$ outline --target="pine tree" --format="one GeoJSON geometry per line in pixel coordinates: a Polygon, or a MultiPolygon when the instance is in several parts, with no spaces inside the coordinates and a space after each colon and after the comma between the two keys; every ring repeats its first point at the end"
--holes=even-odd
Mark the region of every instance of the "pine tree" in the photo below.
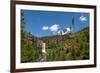
{"type": "Polygon", "coordinates": [[[75,23],[75,18],[73,16],[72,21],[72,23],[70,27],[71,31],[75,30],[74,29],[75,23]]]}
{"type": "Polygon", "coordinates": [[[27,39],[31,36],[27,36],[30,34],[24,30],[25,26],[25,22],[24,13],[25,12],[21,11],[21,62],[29,62],[33,60],[33,48],[32,44],[31,44],[29,39],[27,39]]]}

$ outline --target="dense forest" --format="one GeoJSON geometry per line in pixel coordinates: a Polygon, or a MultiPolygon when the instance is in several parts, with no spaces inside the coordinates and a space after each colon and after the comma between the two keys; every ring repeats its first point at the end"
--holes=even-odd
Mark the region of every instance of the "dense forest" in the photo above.
{"type": "Polygon", "coordinates": [[[82,60],[89,59],[89,28],[88,27],[81,30],[78,32],[71,34],[69,34],[61,36],[57,35],[58,36],[45,37],[41,38],[42,40],[48,44],[47,49],[47,54],[48,52],[47,56],[47,60],[49,61],[53,61],[54,59],[54,61],[67,60],[82,60]]]}
{"type": "Polygon", "coordinates": [[[77,32],[70,33],[65,35],[57,35],[42,37],[40,38],[35,36],[30,33],[32,32],[28,32],[24,30],[25,26],[26,21],[25,23],[24,18],[24,13],[21,13],[21,61],[22,63],[31,62],[35,62],[50,61],[57,61],[72,60],[84,60],[89,59],[89,27],[84,28],[77,32]],[[43,60],[44,54],[42,53],[42,49],[41,45],[42,47],[41,43],[42,43],[45,42],[46,44],[46,51],[47,53],[45,54],[46,58],[47,59],[43,60]]]}

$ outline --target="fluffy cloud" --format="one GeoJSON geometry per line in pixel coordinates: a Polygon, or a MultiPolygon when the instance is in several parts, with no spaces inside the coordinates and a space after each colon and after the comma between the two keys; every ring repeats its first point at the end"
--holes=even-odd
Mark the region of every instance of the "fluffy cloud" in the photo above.
{"type": "Polygon", "coordinates": [[[69,32],[72,30],[70,28],[66,28],[68,33],[69,32]]]}
{"type": "Polygon", "coordinates": [[[60,30],[56,33],[59,35],[63,34],[62,33],[62,31],[60,30]]]}
{"type": "Polygon", "coordinates": [[[86,17],[82,15],[82,17],[81,15],[79,19],[81,20],[79,21],[87,21],[87,18],[86,17]]]}
{"type": "Polygon", "coordinates": [[[52,32],[54,34],[59,34],[60,36],[61,32],[60,29],[60,25],[56,24],[54,24],[50,26],[44,26],[43,25],[42,30],[47,31],[48,30],[52,32]]]}
{"type": "Polygon", "coordinates": [[[63,35],[67,34],[71,32],[71,29],[69,28],[65,28],[66,31],[63,31],[63,29],[60,29],[60,25],[56,24],[53,25],[49,27],[50,26],[44,26],[43,25],[42,30],[48,30],[52,32],[54,34],[63,35]]]}
{"type": "Polygon", "coordinates": [[[49,30],[53,32],[57,32],[59,30],[60,26],[57,24],[55,24],[49,27],[50,26],[44,26],[43,25],[42,30],[49,30]]]}
{"type": "Polygon", "coordinates": [[[48,26],[44,26],[43,25],[42,30],[48,30],[50,28],[48,26]]]}
{"type": "Polygon", "coordinates": [[[49,26],[49,30],[53,32],[57,32],[59,30],[60,26],[57,24],[52,25],[50,28],[49,26]]]}

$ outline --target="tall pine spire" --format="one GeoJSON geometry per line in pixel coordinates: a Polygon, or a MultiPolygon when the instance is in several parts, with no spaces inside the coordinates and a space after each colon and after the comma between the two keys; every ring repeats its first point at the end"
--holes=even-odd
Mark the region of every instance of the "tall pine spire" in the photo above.
{"type": "Polygon", "coordinates": [[[71,25],[70,28],[72,32],[74,29],[75,22],[75,18],[73,16],[71,25]]]}

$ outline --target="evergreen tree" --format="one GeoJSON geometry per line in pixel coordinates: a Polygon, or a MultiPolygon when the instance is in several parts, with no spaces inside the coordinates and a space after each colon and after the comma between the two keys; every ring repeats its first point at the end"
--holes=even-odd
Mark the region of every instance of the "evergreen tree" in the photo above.
{"type": "Polygon", "coordinates": [[[72,21],[72,22],[70,26],[71,31],[75,30],[74,29],[75,23],[75,18],[73,16],[72,21]]]}

